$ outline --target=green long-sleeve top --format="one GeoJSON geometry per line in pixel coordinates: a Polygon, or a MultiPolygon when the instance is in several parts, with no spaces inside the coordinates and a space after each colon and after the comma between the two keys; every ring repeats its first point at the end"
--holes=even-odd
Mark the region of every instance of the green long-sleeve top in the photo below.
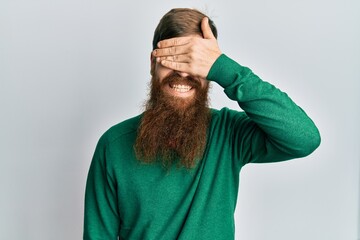
{"type": "Polygon", "coordinates": [[[189,170],[175,166],[168,171],[159,164],[144,164],[136,159],[133,147],[141,115],[131,118],[112,127],[100,138],[93,157],[87,179],[85,199],[84,240],[109,240],[122,239],[141,240],[164,239],[197,240],[208,239],[227,240],[234,239],[234,213],[237,200],[240,170],[247,163],[263,163],[280,161],[307,156],[320,145],[320,135],[315,125],[302,109],[295,104],[287,95],[272,85],[263,81],[248,68],[242,66],[223,54],[215,61],[206,79],[220,83],[229,98],[238,102],[243,111],[236,111],[225,108],[218,110],[212,109],[212,116],[209,128],[204,156],[193,169],[189,170]]]}

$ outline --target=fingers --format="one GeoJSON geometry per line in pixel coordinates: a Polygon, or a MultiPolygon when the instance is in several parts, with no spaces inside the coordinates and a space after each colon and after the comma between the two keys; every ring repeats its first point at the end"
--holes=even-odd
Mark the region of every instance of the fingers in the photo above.
{"type": "Polygon", "coordinates": [[[217,41],[213,34],[209,24],[209,19],[206,17],[202,19],[201,24],[202,37],[197,35],[192,35],[185,37],[177,37],[163,40],[158,42],[157,47],[152,53],[153,57],[163,66],[176,71],[188,73],[188,74],[199,77],[206,78],[210,68],[217,58],[221,53],[218,47],[217,41]]]}
{"type": "Polygon", "coordinates": [[[207,39],[215,39],[215,36],[214,36],[209,24],[209,19],[206,17],[204,17],[201,22],[201,28],[203,35],[204,38],[207,39]]]}
{"type": "Polygon", "coordinates": [[[177,38],[172,38],[163,40],[158,42],[158,45],[157,43],[158,48],[166,48],[175,46],[179,46],[188,44],[190,41],[191,37],[175,37],[177,38]]]}
{"type": "Polygon", "coordinates": [[[188,48],[189,47],[185,45],[182,45],[178,46],[173,46],[164,48],[160,48],[156,49],[153,51],[153,55],[156,57],[161,57],[172,56],[176,55],[185,54],[189,52],[188,48]]]}
{"type": "Polygon", "coordinates": [[[189,72],[190,65],[187,63],[178,62],[166,60],[161,60],[161,65],[162,65],[167,68],[173,69],[173,70],[181,72],[189,72]]]}
{"type": "Polygon", "coordinates": [[[162,57],[157,57],[156,60],[158,62],[160,62],[164,60],[168,61],[184,63],[188,63],[189,62],[191,57],[187,55],[183,55],[183,54],[181,55],[173,55],[162,57]]]}
{"type": "Polygon", "coordinates": [[[153,56],[156,57],[156,61],[165,67],[172,69],[176,71],[187,71],[189,68],[189,64],[191,56],[191,42],[192,37],[176,37],[178,38],[173,38],[160,41],[158,44],[158,48],[153,51],[153,56]]]}

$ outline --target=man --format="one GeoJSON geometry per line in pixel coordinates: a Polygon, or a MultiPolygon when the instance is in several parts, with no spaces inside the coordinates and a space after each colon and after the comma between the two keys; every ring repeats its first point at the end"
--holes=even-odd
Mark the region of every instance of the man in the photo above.
{"type": "Polygon", "coordinates": [[[248,68],[240,65],[221,52],[216,41],[217,33],[214,23],[201,12],[191,9],[173,9],[162,18],[155,31],[151,56],[151,92],[144,113],[113,126],[99,140],[89,171],[86,188],[85,205],[84,239],[225,239],[234,239],[234,212],[237,199],[240,169],[247,163],[263,163],[281,161],[306,156],[315,150],[320,143],[319,131],[309,117],[284,93],[270,84],[263,81],[248,68]],[[243,111],[237,111],[226,108],[215,110],[208,107],[208,94],[209,82],[215,82],[224,88],[224,91],[229,98],[238,102],[243,111]]]}

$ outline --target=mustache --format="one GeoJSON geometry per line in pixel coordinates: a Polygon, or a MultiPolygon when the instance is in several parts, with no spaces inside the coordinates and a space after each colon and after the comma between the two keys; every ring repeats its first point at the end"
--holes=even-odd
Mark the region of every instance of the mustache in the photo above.
{"type": "Polygon", "coordinates": [[[180,83],[189,85],[190,86],[193,88],[200,88],[201,86],[201,85],[200,81],[190,76],[184,77],[175,72],[171,72],[163,79],[162,84],[180,84],[180,83]]]}

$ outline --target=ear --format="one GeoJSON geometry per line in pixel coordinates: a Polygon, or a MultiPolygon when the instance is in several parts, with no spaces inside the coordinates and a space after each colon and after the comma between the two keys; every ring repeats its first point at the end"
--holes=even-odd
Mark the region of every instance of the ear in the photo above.
{"type": "Polygon", "coordinates": [[[155,72],[156,59],[155,58],[152,54],[151,52],[150,55],[150,63],[151,61],[150,72],[151,76],[153,76],[155,72]]]}

